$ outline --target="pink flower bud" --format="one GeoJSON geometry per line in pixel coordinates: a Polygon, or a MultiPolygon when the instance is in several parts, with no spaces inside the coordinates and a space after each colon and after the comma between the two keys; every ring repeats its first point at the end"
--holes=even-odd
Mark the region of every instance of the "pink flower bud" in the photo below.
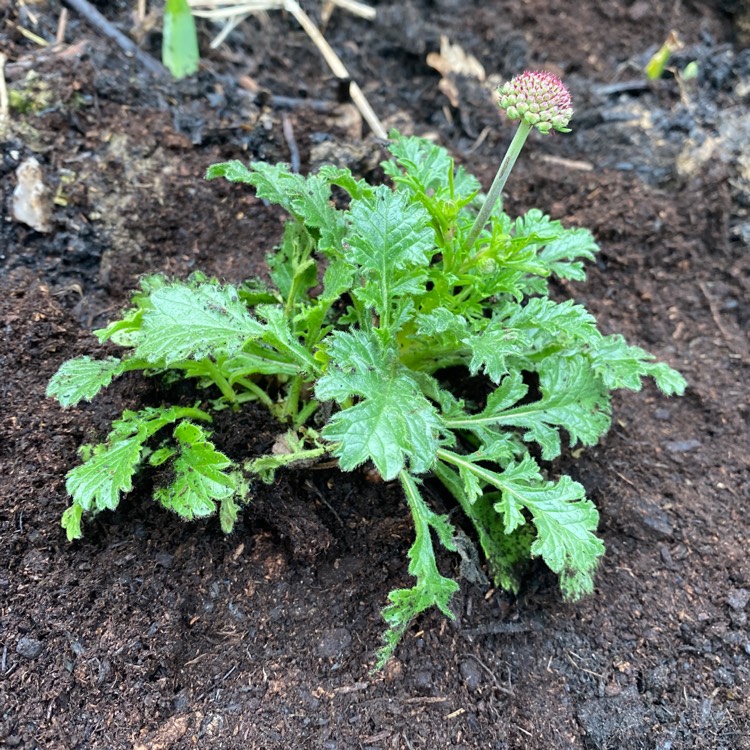
{"type": "Polygon", "coordinates": [[[537,128],[541,133],[546,134],[554,129],[560,132],[569,132],[567,125],[573,114],[570,92],[560,79],[548,72],[526,71],[500,87],[499,91],[500,97],[499,105],[510,119],[521,119],[529,125],[537,128]]]}

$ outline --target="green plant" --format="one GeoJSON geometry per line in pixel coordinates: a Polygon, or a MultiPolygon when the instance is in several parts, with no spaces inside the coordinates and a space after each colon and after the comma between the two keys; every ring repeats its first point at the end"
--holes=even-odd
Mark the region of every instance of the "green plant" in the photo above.
{"type": "Polygon", "coordinates": [[[644,72],[649,80],[658,80],[663,76],[672,55],[676,52],[680,51],[684,46],[676,31],[671,30],[661,47],[652,55],[644,68],[644,72]]]}
{"type": "Polygon", "coordinates": [[[62,518],[69,539],[81,537],[81,519],[117,505],[141,465],[171,466],[173,482],[157,490],[154,499],[187,519],[218,512],[223,530],[230,531],[246,494],[248,476],[270,481],[279,468],[332,455],[345,472],[372,462],[385,481],[399,480],[414,521],[415,541],[408,554],[414,586],[393,591],[383,614],[388,626],[379,664],[389,657],[414,616],[434,605],[451,618],[450,602],[459,585],[438,570],[433,543],[456,551],[454,524],[428,506],[420,487],[431,474],[449,490],[473,525],[496,585],[517,591],[519,564],[537,555],[559,576],[564,597],[574,599],[590,592],[603,545],[595,533],[599,514],[579,483],[567,476],[550,480],[541,465],[561,455],[563,430],[572,445],[594,445],[610,426],[610,392],[616,388],[641,389],[642,377],[651,376],[665,393],[681,393],[686,385],[679,374],[618,335],[602,335],[584,306],[548,297],[548,277],[584,280],[583,262],[594,257],[596,242],[586,229],[568,229],[535,209],[512,220],[495,200],[530,128],[565,130],[571,112],[568,91],[549,74],[525,73],[503,89],[501,105],[522,124],[487,200],[477,180],[455,164],[445,150],[418,138],[394,136],[384,169],[395,186],[373,186],[342,169],[327,166],[305,178],[283,165],[228,163],[213,165],[206,176],[251,184],[259,197],[283,207],[290,216],[279,247],[268,256],[271,285],[254,280],[235,288],[197,274],[187,282],[147,277],[126,314],[95,335],[124,347],[122,358],[79,358],[64,363],[47,389],[66,407],[90,398],[127,370],[195,380],[207,395],[196,407],[171,406],[124,413],[103,444],[83,449],[84,462],[69,473],[66,486],[74,501],[62,518]],[[286,426],[282,452],[237,465],[211,445],[211,411],[240,408],[248,402],[261,402],[286,426]],[[455,369],[481,377],[486,393],[463,394],[455,389],[455,369]],[[334,188],[344,208],[332,204],[334,188]]]}
{"type": "Polygon", "coordinates": [[[196,25],[190,6],[186,0],[166,0],[163,19],[162,62],[175,78],[180,79],[193,74],[198,71],[200,57],[199,52],[196,25]]]}

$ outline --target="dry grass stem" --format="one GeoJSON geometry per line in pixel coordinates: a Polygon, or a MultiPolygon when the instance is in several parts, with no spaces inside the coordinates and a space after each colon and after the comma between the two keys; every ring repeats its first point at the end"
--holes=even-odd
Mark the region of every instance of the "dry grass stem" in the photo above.
{"type": "MultiPolygon", "coordinates": [[[[225,27],[212,43],[212,47],[218,46],[236,25],[248,15],[276,9],[284,9],[294,17],[318,49],[333,73],[339,79],[350,80],[351,77],[346,67],[315,24],[295,0],[190,0],[191,8],[195,16],[217,19],[238,19],[231,28],[225,27]]],[[[359,86],[351,80],[349,88],[350,97],[375,135],[380,139],[387,140],[387,133],[359,86]]],[[[336,0],[337,5],[353,12],[352,8],[356,7],[360,16],[368,6],[349,0],[336,0]]]]}
{"type": "Polygon", "coordinates": [[[0,120],[7,120],[9,117],[9,99],[4,70],[7,59],[6,55],[0,51],[0,120]]]}

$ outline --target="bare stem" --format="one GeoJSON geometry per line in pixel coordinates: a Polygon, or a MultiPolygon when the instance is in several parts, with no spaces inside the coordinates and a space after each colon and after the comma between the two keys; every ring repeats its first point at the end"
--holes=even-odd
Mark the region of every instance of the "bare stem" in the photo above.
{"type": "Polygon", "coordinates": [[[489,191],[464,244],[463,248],[465,252],[471,248],[487,222],[494,206],[500,196],[514,165],[533,126],[521,121],[517,130],[500,165],[489,191]]]}

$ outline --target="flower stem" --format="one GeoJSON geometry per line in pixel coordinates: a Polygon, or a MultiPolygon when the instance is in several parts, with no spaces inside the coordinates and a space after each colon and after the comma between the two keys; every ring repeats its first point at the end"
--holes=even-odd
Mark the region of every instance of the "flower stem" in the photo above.
{"type": "Polygon", "coordinates": [[[479,234],[486,224],[490,214],[502,191],[513,167],[533,126],[521,121],[515,134],[502,161],[488,193],[465,242],[463,248],[464,252],[469,252],[479,234]]]}

